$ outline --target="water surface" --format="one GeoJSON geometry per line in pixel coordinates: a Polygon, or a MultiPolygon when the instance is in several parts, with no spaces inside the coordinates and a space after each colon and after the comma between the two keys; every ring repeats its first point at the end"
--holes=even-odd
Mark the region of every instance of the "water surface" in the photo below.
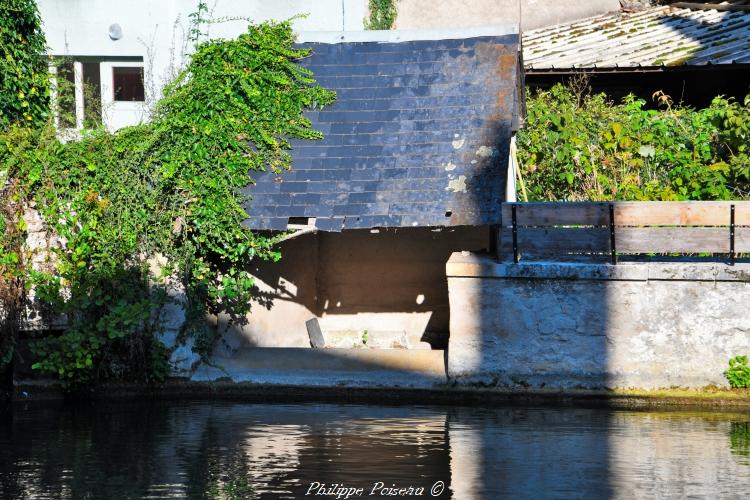
{"type": "Polygon", "coordinates": [[[301,498],[335,498],[342,488],[362,489],[348,498],[384,498],[383,493],[401,492],[413,498],[489,499],[506,498],[739,498],[750,490],[750,414],[665,412],[651,413],[580,409],[523,408],[517,407],[500,409],[310,404],[254,404],[210,402],[75,404],[52,407],[17,406],[3,413],[0,422],[0,498],[56,499],[61,498],[301,498]]]}

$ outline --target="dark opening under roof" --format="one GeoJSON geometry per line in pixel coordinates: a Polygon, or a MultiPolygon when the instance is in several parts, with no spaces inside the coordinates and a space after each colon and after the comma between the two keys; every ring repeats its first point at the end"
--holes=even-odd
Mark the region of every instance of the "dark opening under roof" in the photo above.
{"type": "Polygon", "coordinates": [[[457,32],[403,32],[301,33],[300,45],[313,48],[313,54],[299,63],[313,71],[319,84],[337,91],[337,101],[330,107],[306,114],[325,136],[323,141],[294,141],[292,170],[279,176],[271,172],[258,173],[245,191],[252,199],[245,205],[250,217],[245,223],[255,229],[283,230],[301,218],[314,219],[316,228],[326,231],[380,227],[480,225],[500,223],[500,204],[504,195],[510,137],[518,118],[520,88],[518,34],[514,27],[489,27],[457,32]]]}

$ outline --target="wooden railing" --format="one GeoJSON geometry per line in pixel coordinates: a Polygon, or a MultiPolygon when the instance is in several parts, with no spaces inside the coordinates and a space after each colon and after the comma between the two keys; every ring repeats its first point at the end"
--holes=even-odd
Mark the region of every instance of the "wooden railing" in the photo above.
{"type": "Polygon", "coordinates": [[[573,257],[605,258],[616,264],[619,256],[653,254],[667,255],[682,254],[723,254],[733,264],[737,254],[750,252],[750,202],[586,202],[504,203],[502,209],[502,221],[498,247],[501,260],[546,260],[573,257]]]}

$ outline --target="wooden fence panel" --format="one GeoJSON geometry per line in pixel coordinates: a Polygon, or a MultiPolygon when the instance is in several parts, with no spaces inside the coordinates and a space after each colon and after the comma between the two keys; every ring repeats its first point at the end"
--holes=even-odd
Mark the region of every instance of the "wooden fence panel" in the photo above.
{"type": "Polygon", "coordinates": [[[618,254],[699,254],[703,253],[726,254],[730,253],[730,206],[735,205],[735,253],[750,253],[750,202],[738,201],[722,202],[633,202],[529,203],[503,204],[500,254],[506,256],[512,254],[512,206],[516,205],[517,242],[519,253],[534,256],[556,256],[590,254],[606,255],[610,253],[610,205],[614,207],[615,235],[615,246],[618,254]]]}
{"type": "MultiPolygon", "coordinates": [[[[522,228],[517,231],[517,239],[519,251],[531,251],[537,253],[591,252],[609,252],[609,233],[607,229],[601,228],[522,228]]],[[[504,250],[512,249],[512,230],[503,228],[502,237],[502,243],[504,250]]]]}
{"type": "Polygon", "coordinates": [[[657,253],[701,253],[705,252],[718,253],[729,253],[729,229],[712,227],[624,227],[617,228],[615,234],[617,252],[634,254],[657,253]]]}
{"type": "MultiPolygon", "coordinates": [[[[728,226],[730,221],[730,205],[735,204],[735,224],[739,226],[750,225],[750,202],[741,201],[731,202],[721,201],[711,202],[688,202],[581,202],[563,203],[551,202],[529,203],[516,203],[517,225],[542,226],[569,225],[592,226],[605,226],[609,224],[609,204],[614,205],[615,226],[646,226],[663,225],[686,226],[728,226]]],[[[502,209],[502,226],[511,226],[513,203],[504,203],[502,209]]]]}
{"type": "MultiPolygon", "coordinates": [[[[609,209],[607,203],[592,202],[568,203],[545,202],[541,203],[520,203],[516,205],[517,225],[540,226],[569,225],[594,226],[603,226],[609,224],[609,209]]],[[[508,226],[512,224],[512,204],[504,203],[502,207],[502,226],[508,226]]]]}
{"type": "Polygon", "coordinates": [[[750,202],[619,202],[614,204],[614,217],[616,226],[656,226],[660,225],[687,226],[730,226],[730,205],[735,204],[735,225],[750,225],[750,202]]]}

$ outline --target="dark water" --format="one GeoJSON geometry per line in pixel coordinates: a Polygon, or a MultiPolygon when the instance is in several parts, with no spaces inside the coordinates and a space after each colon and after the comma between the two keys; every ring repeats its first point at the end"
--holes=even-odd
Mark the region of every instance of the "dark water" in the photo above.
{"type": "Polygon", "coordinates": [[[383,498],[385,493],[401,492],[414,498],[463,498],[740,498],[750,493],[750,414],[686,413],[646,413],[574,409],[508,408],[494,409],[306,404],[302,405],[215,403],[90,404],[55,407],[17,407],[2,414],[0,422],[0,498],[305,498],[336,498],[336,485],[363,489],[349,498],[383,498]]]}

